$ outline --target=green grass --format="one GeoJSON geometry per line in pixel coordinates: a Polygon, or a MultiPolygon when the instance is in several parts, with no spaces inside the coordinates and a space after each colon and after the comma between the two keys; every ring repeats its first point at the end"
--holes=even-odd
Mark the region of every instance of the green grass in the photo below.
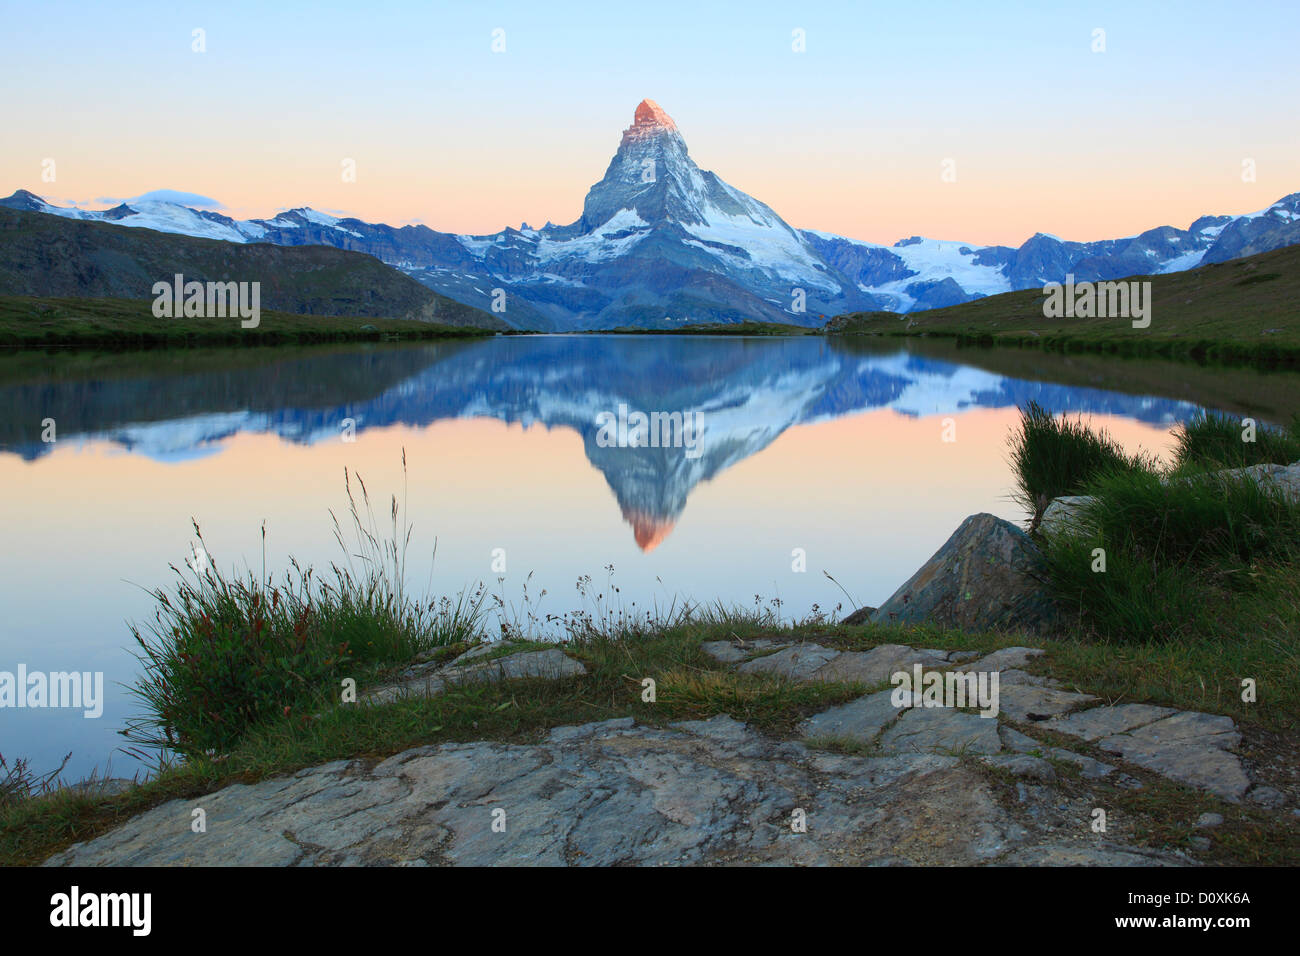
{"type": "Polygon", "coordinates": [[[1043,315],[1044,295],[1038,288],[987,297],[953,307],[899,315],[895,313],[853,313],[835,317],[827,325],[828,333],[943,337],[972,345],[1001,345],[1068,352],[1096,352],[1128,356],[1156,356],[1233,364],[1296,367],[1300,362],[1300,247],[1290,247],[1168,275],[1130,277],[1152,283],[1152,313],[1150,327],[1136,330],[1126,318],[1048,318],[1043,315]]]}
{"type": "Polygon", "coordinates": [[[1144,456],[1128,456],[1119,444],[1104,432],[1094,432],[1082,420],[1053,415],[1033,401],[1021,410],[1021,426],[1009,439],[1010,457],[1017,483],[1012,497],[1032,516],[1031,526],[1036,528],[1044,510],[1054,498],[1080,493],[1088,480],[1102,472],[1128,472],[1142,469],[1149,461],[1144,456]]]}
{"type": "Polygon", "coordinates": [[[1105,475],[1085,485],[1084,491],[1095,498],[1078,512],[1077,533],[1051,534],[1045,548],[1049,584],[1079,629],[1098,639],[1121,642],[1247,639],[1253,628],[1300,628],[1290,581],[1300,578],[1300,506],[1288,502],[1277,489],[1246,479],[1205,475],[1172,479],[1150,472],[1105,475]],[[1098,570],[1098,554],[1104,557],[1104,570],[1098,570]]]}
{"type": "Polygon", "coordinates": [[[1014,497],[1028,513],[1031,532],[1037,530],[1047,503],[1066,494],[1089,498],[1073,511],[1070,533],[1054,532],[1044,543],[1046,579],[1074,630],[1092,640],[1125,643],[1250,640],[1251,628],[1300,628],[1288,580],[1300,577],[1300,508],[1275,486],[1245,476],[1217,473],[1227,467],[1266,462],[1289,462],[1296,451],[1294,434],[1258,426],[1255,442],[1242,442],[1241,422],[1217,416],[1203,416],[1178,427],[1174,461],[1167,467],[1148,455],[1129,456],[1103,432],[1095,432],[1080,420],[1055,417],[1032,403],[1022,411],[1020,428],[1010,437],[1010,449],[1017,482],[1014,497]]]}
{"type": "Polygon", "coordinates": [[[244,329],[239,318],[155,318],[150,300],[16,296],[0,296],[0,348],[26,349],[53,346],[97,347],[118,349],[228,345],[250,346],[323,343],[349,341],[420,340],[491,335],[491,331],[469,327],[455,327],[414,320],[351,316],[301,315],[262,309],[258,328],[244,329]]]}
{"type": "Polygon", "coordinates": [[[1288,430],[1255,423],[1250,427],[1245,420],[1208,412],[1178,426],[1174,431],[1175,445],[1174,463],[1177,470],[1185,472],[1208,469],[1240,468],[1260,464],[1288,465],[1300,461],[1300,415],[1294,418],[1288,430]]]}
{"type": "Polygon", "coordinates": [[[408,663],[422,653],[477,638],[483,618],[485,595],[483,590],[436,602],[411,600],[405,591],[405,564],[411,529],[400,522],[403,511],[394,495],[390,509],[391,535],[382,539],[364,482],[359,502],[346,478],[352,539],[348,542],[336,518],[333,527],[346,562],[331,565],[332,579],[322,583],[295,562],[280,584],[252,572],[228,579],[207,555],[197,523],[198,558],[186,572],[177,569],[174,590],[153,592],[158,605],[152,625],[132,628],[143,672],[133,691],[147,715],[133,721],[125,733],[138,750],[152,748],[187,756],[225,753],[254,727],[275,716],[309,717],[342,693],[345,678],[361,684],[384,668],[408,663]]]}

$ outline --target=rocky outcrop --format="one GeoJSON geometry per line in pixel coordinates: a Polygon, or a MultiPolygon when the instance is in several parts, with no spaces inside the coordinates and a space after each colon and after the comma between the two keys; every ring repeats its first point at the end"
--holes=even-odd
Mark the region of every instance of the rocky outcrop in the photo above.
{"type": "Polygon", "coordinates": [[[372,704],[380,704],[411,696],[434,697],[454,685],[524,679],[558,679],[586,675],[586,669],[580,662],[569,657],[559,647],[543,648],[525,646],[512,651],[512,644],[499,642],[478,645],[448,663],[429,662],[413,665],[389,681],[366,692],[360,700],[372,704]]]}
{"type": "Polygon", "coordinates": [[[992,630],[1046,633],[1054,629],[1058,611],[1043,589],[1040,551],[1029,537],[1009,522],[984,512],[967,518],[941,548],[870,617],[874,623],[927,623],[974,632],[992,630]]]}
{"type": "MultiPolygon", "coordinates": [[[[743,672],[763,661],[775,662],[762,669],[785,679],[885,685],[898,672],[912,673],[917,664],[925,671],[999,674],[996,713],[987,717],[953,708],[900,705],[893,689],[880,690],[806,718],[797,729],[803,739],[848,741],[887,753],[965,753],[991,755],[1033,752],[1077,765],[1086,779],[1103,779],[1116,769],[1092,757],[1038,741],[999,720],[1033,725],[1082,740],[1135,766],[1237,803],[1245,797],[1260,805],[1284,805],[1273,788],[1255,784],[1235,750],[1242,737],[1230,717],[1144,704],[1097,705],[1098,698],[1062,686],[1057,680],[1022,670],[1044,651],[1022,645],[1004,648],[972,660],[970,653],[884,644],[865,652],[839,652],[813,644],[786,644],[766,640],[740,644],[720,641],[703,645],[705,652],[743,672]],[[815,658],[825,662],[813,670],[804,663],[815,658]]],[[[1005,759],[993,765],[1041,776],[1041,768],[1005,759]]]]}
{"type": "MultiPolygon", "coordinates": [[[[892,690],[876,691],[805,718],[789,740],[768,736],[726,715],[654,728],[626,718],[552,729],[536,743],[466,742],[416,747],[377,762],[344,760],[155,807],[109,832],[53,856],[46,865],[517,865],[814,864],[1183,865],[1196,862],[1182,853],[1126,845],[1122,830],[1108,836],[1092,831],[1093,810],[1108,805],[1103,787],[1140,788],[1145,784],[1116,766],[1036,738],[1006,723],[1008,691],[1019,688],[1057,691],[1056,716],[1041,726],[1117,754],[1116,762],[1236,800],[1285,812],[1286,794],[1254,783],[1233,750],[1239,738],[1230,718],[1142,705],[1092,706],[1096,700],[1020,670],[1043,652],[1011,646],[971,661],[972,653],[884,644],[855,658],[848,672],[877,674],[863,660],[881,667],[927,661],[925,669],[998,672],[1003,713],[988,717],[942,705],[897,706],[892,690]],[[1055,765],[1077,766],[1080,782],[1062,789],[1055,765]],[[998,793],[997,777],[1014,782],[1014,799],[998,793]],[[206,832],[191,830],[194,809],[205,813],[206,832]]],[[[852,651],[765,640],[708,643],[706,653],[738,670],[767,659],[769,674],[819,681],[852,651]]],[[[442,668],[467,672],[484,667],[527,672],[551,652],[531,650],[493,658],[503,648],[486,644],[442,668]]]]}

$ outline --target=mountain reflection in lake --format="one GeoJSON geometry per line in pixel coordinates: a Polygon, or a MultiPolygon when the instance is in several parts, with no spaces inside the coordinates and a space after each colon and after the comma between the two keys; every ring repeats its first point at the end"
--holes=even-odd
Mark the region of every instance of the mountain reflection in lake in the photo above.
{"type": "MultiPolygon", "coordinates": [[[[1197,403],[997,374],[948,357],[805,338],[518,336],[434,345],[9,357],[0,362],[0,471],[6,543],[0,553],[3,611],[0,670],[104,670],[110,688],[103,719],[84,721],[79,713],[6,711],[3,749],[46,767],[73,750],[72,776],[103,765],[134,705],[122,686],[135,676],[125,621],[151,617],[149,589],[171,584],[168,566],[189,554],[194,517],[219,565],[262,567],[261,522],[267,525],[266,569],[278,576],[292,555],[317,567],[337,558],[328,512],[344,508],[343,469],[362,475],[385,520],[389,494],[403,495],[402,450],[408,457],[407,505],[414,528],[409,585],[449,594],[482,580],[520,608],[524,581],[543,614],[581,609],[575,580],[591,574],[608,601],[607,565],[623,609],[663,607],[686,598],[732,604],[777,599],[788,617],[851,603],[822,572],[833,574],[859,604],[882,602],[970,513],[986,511],[1017,520],[1004,441],[1025,401],[1090,416],[1131,449],[1167,450],[1169,426],[1197,411],[1197,403]],[[600,413],[618,414],[627,412],[680,413],[701,423],[694,447],[613,447],[598,439],[600,413]],[[42,442],[42,421],[53,418],[58,441],[42,442]],[[794,571],[796,548],[806,555],[806,572],[794,571]],[[493,570],[493,554],[504,555],[506,573],[493,570]],[[957,440],[942,441],[949,417],[957,440]]],[[[132,770],[130,759],[117,755],[114,771],[132,770]]]]}

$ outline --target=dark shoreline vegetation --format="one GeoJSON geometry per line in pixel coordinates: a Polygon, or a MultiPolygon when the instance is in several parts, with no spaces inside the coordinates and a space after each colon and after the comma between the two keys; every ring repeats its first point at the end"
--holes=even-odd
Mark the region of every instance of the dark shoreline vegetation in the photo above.
{"type": "MultiPolygon", "coordinates": [[[[817,607],[803,620],[783,620],[778,601],[738,608],[680,603],[651,611],[612,605],[613,586],[579,588],[586,607],[560,617],[536,613],[525,589],[522,609],[479,586],[454,598],[414,598],[404,588],[405,553],[412,536],[395,495],[387,510],[387,534],[381,534],[368,491],[355,475],[348,478],[348,518],[333,527],[346,559],[321,580],[295,564],[281,584],[261,575],[223,576],[215,567],[177,569],[174,589],[157,591],[158,613],[152,625],[134,629],[145,670],[135,690],[146,714],[123,731],[138,752],[161,752],[158,774],[123,793],[53,786],[14,760],[0,774],[0,864],[32,864],[162,802],[345,758],[376,761],[416,745],[482,739],[534,742],[551,727],[628,716],[654,726],[726,713],[774,736],[789,735],[802,717],[872,690],[853,683],[802,684],[727,669],[700,650],[706,640],[761,637],[808,639],[838,649],[861,650],[889,643],[986,651],[1030,641],[1048,652],[1028,667],[1109,702],[1145,702],[1231,715],[1239,724],[1247,759],[1292,767],[1298,763],[1300,639],[1300,544],[1300,507],[1255,484],[1210,475],[1222,467],[1300,459],[1300,423],[1242,447],[1240,422],[1209,415],[1180,426],[1174,462],[1124,456],[1105,435],[1029,406],[1011,443],[1021,499],[1036,510],[1045,496],[1095,494],[1079,534],[1040,536],[1052,591],[1071,612],[1061,633],[1045,638],[1001,633],[967,633],[925,625],[847,625],[817,607]],[[351,676],[363,690],[417,660],[446,660],[484,639],[495,608],[502,639],[529,640],[546,624],[589,672],[584,678],[457,685],[440,695],[358,707],[339,703],[342,680],[351,676]],[[1257,680],[1261,705],[1241,701],[1241,677],[1257,680]],[[641,702],[639,676],[656,677],[658,702],[641,702]],[[1090,571],[1096,546],[1107,548],[1107,574],[1090,571]]],[[[1144,789],[1115,796],[1147,845],[1182,845],[1201,811],[1226,814],[1209,862],[1296,865],[1300,849],[1286,825],[1262,812],[1153,778],[1144,789]]]]}
{"type": "Polygon", "coordinates": [[[308,315],[262,310],[257,328],[242,329],[239,318],[157,318],[152,313],[152,300],[64,298],[25,296],[0,296],[0,350],[58,347],[130,349],[184,348],[203,346],[236,346],[297,345],[352,341],[411,341],[492,336],[494,331],[468,326],[451,326],[411,319],[390,319],[359,316],[308,315]]]}

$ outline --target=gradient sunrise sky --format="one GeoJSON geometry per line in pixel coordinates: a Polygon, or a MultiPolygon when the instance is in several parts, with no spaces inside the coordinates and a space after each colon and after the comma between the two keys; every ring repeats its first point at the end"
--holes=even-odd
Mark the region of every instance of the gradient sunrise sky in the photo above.
{"type": "Polygon", "coordinates": [[[772,206],[790,224],[888,244],[910,235],[1016,246],[1038,230],[1081,241],[1122,236],[1163,224],[1185,227],[1200,214],[1252,212],[1300,188],[1300,5],[1291,0],[1245,3],[1052,2],[1045,10],[1026,2],[656,3],[221,2],[31,3],[3,0],[0,88],[5,107],[0,193],[23,187],[56,202],[78,201],[91,209],[160,188],[211,196],[233,217],[266,217],[299,204],[369,220],[472,233],[577,219],[588,187],[600,179],[639,100],[653,98],[675,119],[697,164],[772,206]],[[342,182],[342,160],[356,160],[356,182],[342,182]],[[1242,181],[1243,160],[1254,161],[1255,182],[1242,181]],[[55,160],[55,182],[40,177],[46,159],[55,160]],[[1095,29],[1105,30],[1105,52],[1093,52],[1095,29]],[[493,52],[493,30],[504,30],[505,51],[493,52]],[[203,29],[206,53],[193,52],[195,29],[203,29]],[[956,182],[940,177],[947,159],[955,161],[956,182]],[[793,51],[794,30],[804,30],[806,51],[793,51]]]}

